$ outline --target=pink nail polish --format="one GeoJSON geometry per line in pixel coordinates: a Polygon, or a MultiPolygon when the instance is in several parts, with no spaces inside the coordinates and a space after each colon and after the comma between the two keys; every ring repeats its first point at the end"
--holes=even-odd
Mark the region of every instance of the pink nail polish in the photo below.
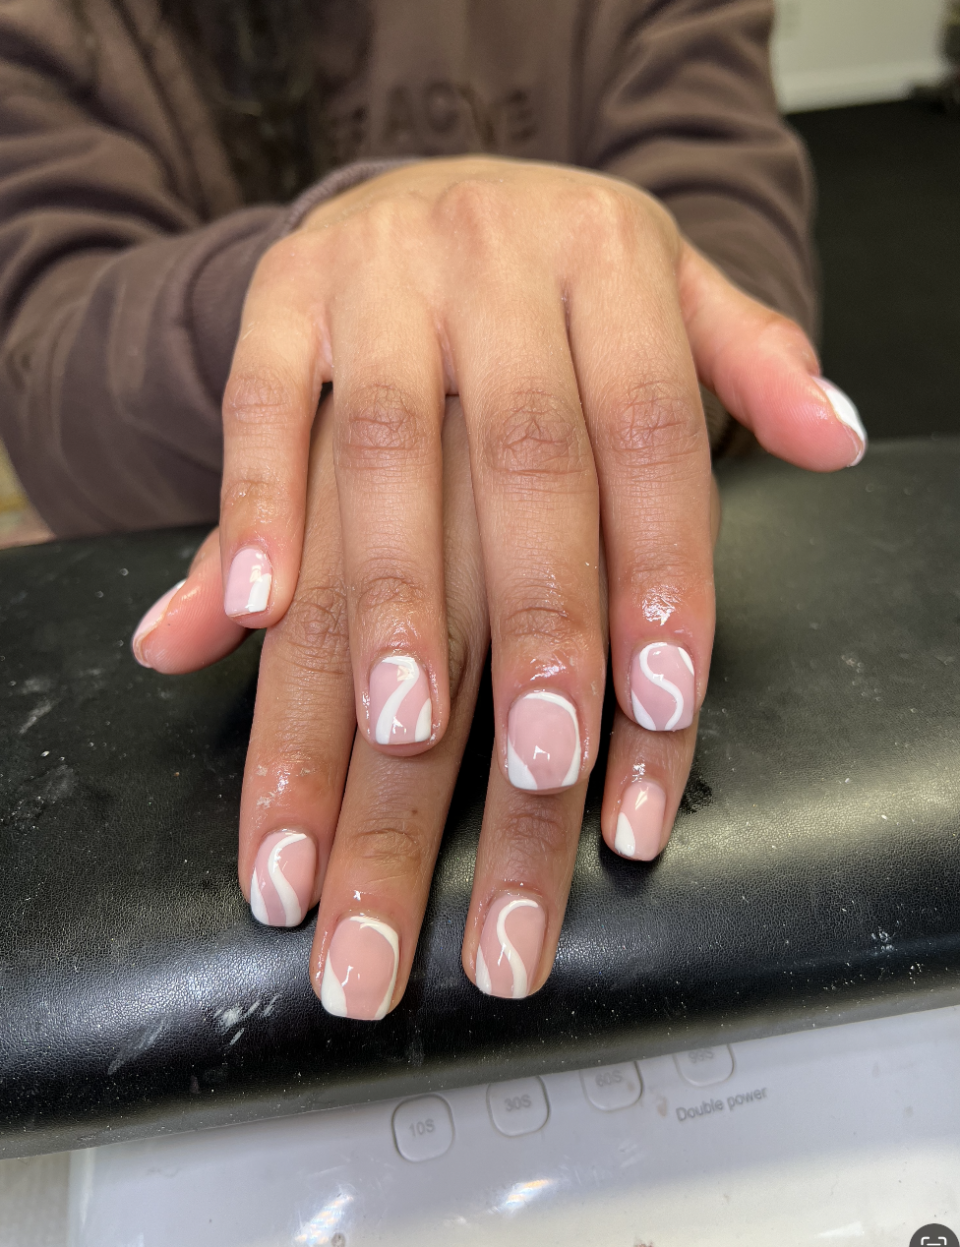
{"type": "Polygon", "coordinates": [[[132,637],[131,648],[136,659],[142,666],[149,667],[150,665],[145,659],[142,648],[143,643],[161,622],[172,599],[187,581],[181,580],[156,601],[141,619],[132,637]]]}
{"type": "Polygon", "coordinates": [[[224,593],[224,611],[228,616],[233,617],[262,613],[268,606],[272,582],[272,565],[266,553],[255,547],[245,547],[236,554],[231,564],[224,593]]]}
{"type": "Polygon", "coordinates": [[[680,646],[657,641],[646,646],[635,655],[631,666],[630,681],[632,707],[636,722],[651,731],[671,731],[689,727],[693,720],[695,701],[695,684],[693,663],[687,651],[680,646]]]}
{"type": "Polygon", "coordinates": [[[476,985],[485,994],[503,998],[519,999],[527,996],[538,967],[545,933],[546,917],[541,905],[532,898],[516,893],[499,896],[489,909],[481,934],[476,960],[476,985]]]}
{"type": "Polygon", "coordinates": [[[250,887],[250,906],[254,917],[266,926],[291,927],[300,925],[309,907],[316,871],[317,852],[313,839],[297,831],[283,830],[267,835],[257,854],[250,887]]]}
{"type": "Polygon", "coordinates": [[[320,998],[324,1008],[332,1015],[360,1020],[380,1020],[385,1016],[390,1006],[396,982],[399,959],[399,939],[394,929],[383,921],[364,915],[353,915],[341,920],[334,934],[327,955],[322,978],[320,998]]]}
{"type": "Polygon", "coordinates": [[[629,784],[623,794],[617,823],[614,846],[617,852],[624,857],[648,861],[656,857],[659,851],[663,827],[666,799],[666,794],[659,784],[644,779],[629,784]]]}
{"type": "Polygon", "coordinates": [[[380,745],[399,745],[429,741],[432,729],[432,705],[428,680],[422,668],[414,659],[403,655],[391,655],[380,660],[371,671],[369,690],[369,718],[373,739],[380,745]]]}
{"type": "Polygon", "coordinates": [[[568,699],[551,691],[539,690],[522,695],[512,705],[508,720],[508,777],[513,786],[525,790],[554,790],[569,787],[578,781],[581,767],[581,743],[576,709],[568,699]]]}

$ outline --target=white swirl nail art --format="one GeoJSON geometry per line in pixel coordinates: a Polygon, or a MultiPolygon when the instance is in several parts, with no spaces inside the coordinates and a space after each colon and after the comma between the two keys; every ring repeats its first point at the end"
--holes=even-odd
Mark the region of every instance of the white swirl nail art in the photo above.
{"type": "Polygon", "coordinates": [[[327,1012],[339,1017],[349,1017],[367,1020],[381,1020],[387,1013],[394,993],[399,965],[399,938],[396,931],[386,922],[364,915],[352,915],[342,921],[338,927],[326,958],[321,985],[320,1000],[327,1012]],[[372,946],[363,939],[363,932],[374,931],[385,941],[387,948],[379,945],[372,946]],[[371,984],[376,984],[378,980],[385,989],[371,1000],[370,996],[371,984]],[[389,963],[384,965],[384,953],[389,963]]]}
{"type": "Polygon", "coordinates": [[[505,998],[522,999],[528,995],[531,974],[536,971],[543,937],[544,917],[541,905],[529,898],[503,896],[487,918],[477,950],[475,976],[477,987],[486,994],[505,998]],[[521,944],[519,949],[507,929],[508,920],[519,910],[532,911],[538,921],[515,924],[514,934],[521,944]]]}
{"type": "Polygon", "coordinates": [[[631,702],[636,722],[650,731],[668,731],[687,726],[693,721],[694,669],[690,655],[682,647],[661,642],[655,642],[643,648],[634,660],[635,669],[631,677],[631,702]],[[650,659],[655,658],[669,669],[673,679],[668,678],[665,672],[652,670],[650,659]]]}
{"type": "Polygon", "coordinates": [[[384,657],[371,674],[371,711],[375,715],[374,738],[377,743],[386,745],[413,742],[420,743],[429,740],[432,728],[432,706],[426,676],[416,661],[404,654],[384,657]],[[382,695],[382,685],[391,686],[389,694],[380,706],[376,704],[382,695]]]}
{"type": "MultiPolygon", "coordinates": [[[[284,875],[280,865],[280,856],[283,850],[293,844],[307,839],[303,833],[290,832],[278,839],[269,852],[266,865],[269,881],[275,890],[283,910],[287,926],[296,926],[302,921],[303,913],[297,894],[284,875]]],[[[252,913],[257,920],[266,925],[270,922],[266,905],[255,870],[252,877],[250,904],[252,913]]]]}

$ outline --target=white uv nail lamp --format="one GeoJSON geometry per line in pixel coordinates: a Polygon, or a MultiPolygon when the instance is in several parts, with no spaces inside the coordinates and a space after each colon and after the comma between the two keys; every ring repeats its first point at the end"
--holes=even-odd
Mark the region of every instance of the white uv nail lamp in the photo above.
{"type": "Polygon", "coordinates": [[[70,1247],[421,1247],[495,1244],[499,1247],[770,1247],[774,1244],[867,1247],[954,1247],[960,1230],[960,1005],[697,1050],[601,1068],[555,1074],[179,1136],[76,1151],[70,1161],[70,1247]]]}

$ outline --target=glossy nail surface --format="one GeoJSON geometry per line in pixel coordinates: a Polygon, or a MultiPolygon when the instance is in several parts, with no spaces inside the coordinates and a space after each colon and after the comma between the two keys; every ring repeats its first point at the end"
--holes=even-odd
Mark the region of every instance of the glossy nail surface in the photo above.
{"type": "Polygon", "coordinates": [[[384,921],[364,915],[353,915],[342,920],[334,933],[324,965],[320,997],[323,1007],[333,1015],[360,1020],[379,1020],[385,1016],[390,1006],[396,981],[399,961],[399,941],[396,931],[384,921]]]}
{"type": "Polygon", "coordinates": [[[672,731],[689,727],[693,720],[695,697],[695,684],[693,663],[687,651],[680,646],[664,642],[656,642],[646,646],[636,654],[631,665],[630,678],[631,702],[635,720],[643,727],[653,731],[672,731]]]}
{"type": "Polygon", "coordinates": [[[854,466],[862,460],[867,446],[867,434],[857,408],[848,395],[835,385],[823,378],[814,378],[826,395],[838,419],[852,433],[855,444],[855,454],[848,466],[854,466]]]}
{"type": "Polygon", "coordinates": [[[224,611],[230,618],[261,613],[267,609],[272,583],[272,565],[266,553],[255,547],[245,547],[236,554],[231,565],[224,594],[224,611]]]}
{"type": "Polygon", "coordinates": [[[432,707],[429,684],[425,672],[414,659],[403,655],[393,655],[380,660],[373,668],[370,675],[369,706],[371,733],[376,743],[383,745],[401,745],[429,741],[432,729],[432,707]]]}
{"type": "Polygon", "coordinates": [[[143,654],[142,645],[145,640],[161,622],[173,597],[187,581],[181,580],[156,601],[141,619],[133,635],[131,647],[137,661],[143,666],[150,666],[143,654]]]}
{"type": "Polygon", "coordinates": [[[516,700],[510,710],[508,722],[508,778],[514,787],[525,790],[555,790],[571,786],[578,781],[581,764],[581,745],[577,712],[572,703],[557,693],[542,690],[525,694],[516,700]]]}
{"type": "Polygon", "coordinates": [[[527,996],[535,977],[543,945],[546,921],[543,909],[533,898],[514,893],[500,896],[489,909],[482,931],[476,958],[476,985],[485,994],[503,998],[519,999],[527,996]]]}
{"type": "Polygon", "coordinates": [[[315,844],[311,838],[300,832],[284,830],[270,834],[260,846],[251,879],[250,904],[253,916],[264,925],[284,927],[298,926],[308,910],[315,878],[317,857],[315,844]]]}
{"type": "Polygon", "coordinates": [[[614,848],[623,857],[651,861],[659,852],[662,835],[666,800],[666,794],[659,784],[645,780],[639,780],[630,784],[624,791],[618,816],[614,848]]]}

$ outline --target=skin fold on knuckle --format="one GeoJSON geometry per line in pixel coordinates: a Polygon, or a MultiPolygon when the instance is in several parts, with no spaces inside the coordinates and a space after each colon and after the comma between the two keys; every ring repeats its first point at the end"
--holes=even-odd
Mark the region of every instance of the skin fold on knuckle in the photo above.
{"type": "Polygon", "coordinates": [[[309,586],[301,586],[284,618],[274,631],[277,639],[270,652],[294,667],[304,677],[331,677],[342,679],[350,675],[351,670],[348,646],[347,603],[342,587],[318,584],[309,586]]]}
{"type": "Polygon", "coordinates": [[[351,857],[362,864],[362,874],[368,888],[401,884],[408,895],[411,887],[418,888],[425,886],[432,867],[434,854],[427,835],[421,822],[413,816],[399,816],[391,821],[371,821],[352,828],[349,849],[351,857]]]}
{"type": "Polygon", "coordinates": [[[222,411],[225,436],[240,432],[249,437],[254,429],[264,427],[270,432],[298,422],[303,411],[308,404],[303,385],[274,364],[264,362],[232,372],[224,392],[222,411]]]}
{"type": "Polygon", "coordinates": [[[352,392],[339,426],[337,442],[338,461],[343,469],[358,474],[376,473],[380,478],[385,472],[402,481],[412,467],[423,468],[438,463],[439,437],[431,437],[429,417],[432,405],[399,388],[386,385],[370,385],[352,392]]]}
{"type": "Polygon", "coordinates": [[[413,569],[405,569],[395,558],[389,567],[374,565],[363,568],[357,577],[353,589],[353,619],[375,629],[389,626],[389,617],[395,618],[398,626],[407,625],[416,618],[422,618],[431,607],[433,597],[420,577],[413,569]]]}
{"type": "Polygon", "coordinates": [[[533,883],[543,877],[549,878],[555,874],[558,861],[562,861],[571,850],[572,826],[561,803],[550,797],[533,798],[528,796],[523,802],[501,813],[497,835],[496,856],[496,875],[500,878],[533,883]]]}
{"type": "Polygon", "coordinates": [[[582,430],[580,412],[571,410],[559,397],[543,391],[529,390],[507,396],[495,406],[501,414],[496,425],[485,431],[483,442],[484,473],[509,485],[521,481],[527,489],[539,487],[567,488],[571,477],[582,476],[593,469],[587,441],[582,430]]]}
{"type": "Polygon", "coordinates": [[[660,474],[673,465],[685,464],[695,455],[708,462],[708,448],[702,412],[692,398],[682,393],[673,383],[650,381],[635,383],[610,401],[607,413],[599,428],[604,451],[610,454],[618,464],[631,473],[653,470],[660,474]]]}

